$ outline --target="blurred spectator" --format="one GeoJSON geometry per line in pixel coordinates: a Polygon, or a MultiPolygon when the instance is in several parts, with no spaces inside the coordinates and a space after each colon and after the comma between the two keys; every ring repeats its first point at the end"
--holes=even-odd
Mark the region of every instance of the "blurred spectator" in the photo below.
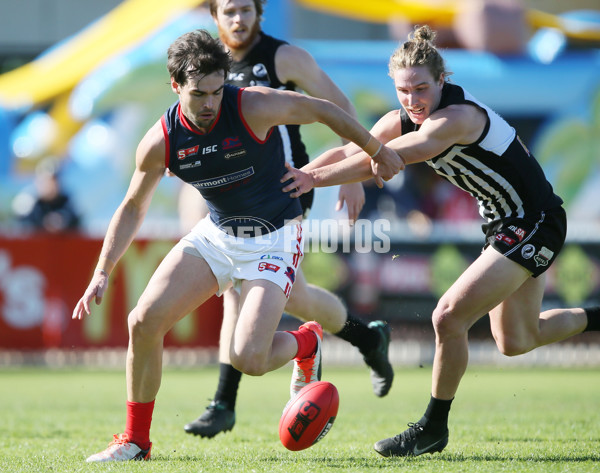
{"type": "Polygon", "coordinates": [[[28,190],[24,190],[16,196],[13,202],[13,210],[20,222],[30,229],[51,233],[60,233],[79,229],[80,219],[68,196],[61,187],[59,172],[60,170],[59,163],[53,158],[47,158],[37,166],[35,174],[35,189],[33,193],[28,190]]]}

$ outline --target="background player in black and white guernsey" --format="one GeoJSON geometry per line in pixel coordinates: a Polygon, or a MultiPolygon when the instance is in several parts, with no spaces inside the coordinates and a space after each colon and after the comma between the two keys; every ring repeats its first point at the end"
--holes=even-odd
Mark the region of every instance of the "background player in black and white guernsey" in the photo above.
{"type": "MultiPolygon", "coordinates": [[[[561,199],[555,195],[540,166],[518,137],[514,129],[498,115],[459,86],[448,83],[444,61],[434,45],[435,33],[427,26],[422,26],[394,52],[390,61],[390,71],[402,109],[387,113],[371,130],[376,137],[399,154],[407,164],[425,162],[443,177],[472,195],[476,200],[485,223],[486,242],[481,254],[463,273],[441,298],[432,316],[436,339],[430,402],[422,418],[400,434],[376,443],[375,450],[385,456],[409,456],[442,451],[448,443],[448,418],[450,407],[468,363],[468,331],[477,320],[489,313],[492,333],[500,351],[507,356],[515,356],[588,330],[599,330],[600,324],[599,309],[552,309],[540,313],[545,284],[545,271],[553,262],[563,246],[566,233],[566,218],[561,199]]],[[[282,178],[296,181],[283,188],[294,196],[313,187],[365,179],[379,167],[353,145],[324,153],[300,171],[292,169],[282,178]]]]}
{"type": "Polygon", "coordinates": [[[224,83],[231,59],[220,42],[204,30],[181,35],[169,48],[167,64],[172,89],[180,99],[143,137],[137,149],[135,169],[126,195],[109,224],[96,270],[86,290],[74,309],[73,318],[79,319],[89,312],[91,300],[100,302],[107,287],[109,275],[134,238],[166,168],[201,191],[211,207],[211,214],[202,220],[163,259],[128,318],[129,340],[127,359],[127,416],[125,430],[103,451],[88,458],[88,462],[125,461],[150,458],[150,428],[154,403],[161,382],[163,337],[176,322],[232,283],[240,293],[240,311],[230,348],[230,360],[240,371],[257,376],[280,367],[294,358],[293,386],[297,390],[318,379],[322,330],[316,322],[308,322],[295,332],[276,331],[303,252],[300,205],[297,200],[279,196],[281,185],[278,181],[285,171],[279,135],[272,130],[280,124],[324,123],[337,134],[361,145],[369,153],[388,165],[387,179],[402,167],[397,155],[374,139],[356,120],[333,103],[293,92],[257,87],[242,90],[224,83]],[[266,227],[257,238],[240,237],[241,227],[252,228],[262,221],[266,227]],[[268,253],[276,257],[267,263],[261,256],[268,253]]]}
{"type": "MultiPolygon", "coordinates": [[[[354,116],[355,112],[353,105],[318,65],[309,52],[263,33],[260,27],[264,2],[260,0],[210,0],[210,6],[221,40],[232,56],[233,61],[226,82],[241,87],[258,85],[277,89],[294,90],[299,89],[315,97],[328,99],[354,116]]],[[[366,324],[348,313],[342,302],[333,293],[307,283],[300,269],[285,311],[303,320],[317,320],[327,332],[333,333],[358,347],[371,371],[374,392],[378,396],[385,396],[391,388],[394,372],[388,360],[389,328],[385,322],[376,320],[366,324]]],[[[231,430],[235,423],[235,409],[241,373],[231,366],[228,354],[232,328],[235,322],[239,300],[236,292],[231,290],[224,293],[224,317],[220,340],[220,378],[213,400],[200,417],[184,426],[186,432],[210,438],[218,433],[231,430]]],[[[280,125],[276,131],[280,134],[286,161],[298,168],[310,162],[300,135],[300,125],[280,125]]],[[[361,183],[340,185],[338,209],[346,202],[350,220],[357,218],[364,202],[364,192],[361,183]]],[[[184,192],[184,212],[192,212],[188,219],[195,223],[199,217],[197,212],[201,207],[195,190],[188,188],[184,192]]],[[[305,217],[313,203],[313,191],[299,197],[305,217]]]]}

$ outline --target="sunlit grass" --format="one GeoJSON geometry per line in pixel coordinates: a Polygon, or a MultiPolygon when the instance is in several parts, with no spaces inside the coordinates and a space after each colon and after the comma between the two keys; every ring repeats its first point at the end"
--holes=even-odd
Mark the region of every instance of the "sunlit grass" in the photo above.
{"type": "Polygon", "coordinates": [[[378,399],[372,394],[367,369],[325,369],[324,379],[333,382],[340,392],[340,409],[333,429],[320,443],[305,451],[289,452],[280,444],[277,433],[279,417],[287,399],[290,370],[286,367],[260,378],[244,377],[238,399],[237,422],[232,432],[207,440],[187,435],[181,427],[201,413],[216,388],[217,370],[213,368],[185,369],[166,369],[156,405],[151,436],[153,444],[153,461],[104,465],[86,464],[85,457],[104,448],[115,433],[123,431],[125,416],[125,384],[123,371],[18,369],[0,370],[0,472],[142,471],[147,472],[319,472],[346,471],[493,472],[582,472],[599,471],[600,422],[599,405],[600,380],[596,370],[550,369],[469,369],[451,410],[450,442],[444,453],[413,458],[390,459],[381,457],[371,449],[374,442],[404,430],[407,422],[418,420],[428,402],[431,368],[397,370],[393,390],[386,398],[378,399]]]}

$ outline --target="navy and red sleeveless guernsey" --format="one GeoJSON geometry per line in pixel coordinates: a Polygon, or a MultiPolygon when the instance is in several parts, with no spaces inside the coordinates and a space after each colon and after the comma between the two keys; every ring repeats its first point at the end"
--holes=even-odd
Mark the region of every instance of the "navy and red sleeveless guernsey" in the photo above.
{"type": "Polygon", "coordinates": [[[253,217],[267,223],[271,231],[283,226],[286,220],[294,219],[302,214],[299,201],[282,192],[280,179],[286,172],[280,135],[271,131],[264,141],[259,140],[247,126],[241,112],[241,96],[244,90],[233,86],[224,85],[222,103],[217,117],[210,130],[205,134],[195,131],[182,113],[178,101],[169,108],[161,119],[166,142],[166,167],[174,174],[200,191],[208,206],[211,220],[218,225],[225,225],[234,231],[241,226],[246,227],[253,217]]]}
{"type": "MultiPolygon", "coordinates": [[[[470,194],[477,200],[480,215],[489,222],[513,217],[521,218],[531,213],[557,208],[563,204],[562,199],[555,194],[540,165],[518,137],[513,127],[491,109],[478,101],[460,86],[445,82],[438,110],[453,104],[471,104],[483,110],[487,117],[485,129],[477,141],[470,144],[455,144],[437,156],[425,162],[439,175],[470,194]]],[[[419,127],[410,120],[405,111],[401,108],[402,134],[416,131],[419,127]]]]}
{"type": "MultiPolygon", "coordinates": [[[[277,75],[275,67],[275,55],[278,48],[289,43],[282,40],[277,39],[260,31],[258,43],[254,45],[240,61],[233,61],[227,78],[226,83],[240,87],[255,86],[263,86],[277,89],[296,90],[296,84],[290,82],[283,84],[277,75]]],[[[309,158],[304,144],[301,139],[300,125],[280,125],[278,129],[283,143],[285,159],[298,169],[309,163],[309,158]]],[[[303,212],[311,207],[314,196],[314,189],[300,197],[303,212]]]]}

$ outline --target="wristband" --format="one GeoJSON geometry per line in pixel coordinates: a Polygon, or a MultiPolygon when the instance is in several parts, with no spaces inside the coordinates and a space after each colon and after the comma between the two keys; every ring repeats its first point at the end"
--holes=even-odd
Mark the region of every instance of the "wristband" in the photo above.
{"type": "Polygon", "coordinates": [[[384,145],[380,142],[379,146],[376,152],[372,155],[370,155],[372,159],[373,158],[376,157],[379,153],[381,150],[383,146],[384,145]]]}

